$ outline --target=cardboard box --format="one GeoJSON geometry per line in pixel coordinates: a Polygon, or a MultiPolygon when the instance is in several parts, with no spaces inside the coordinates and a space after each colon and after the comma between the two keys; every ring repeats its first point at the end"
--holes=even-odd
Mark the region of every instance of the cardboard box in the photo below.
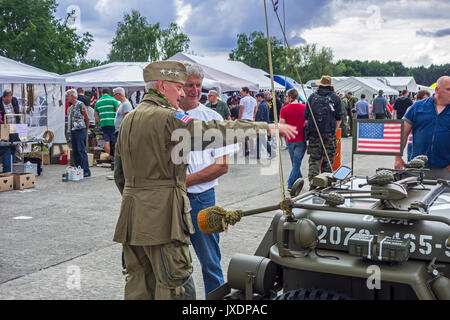
{"type": "Polygon", "coordinates": [[[0,192],[2,192],[14,190],[14,177],[12,174],[8,173],[4,174],[0,174],[0,192]]]}
{"type": "Polygon", "coordinates": [[[90,153],[87,153],[88,159],[89,167],[93,167],[94,165],[94,154],[90,153]]]}
{"type": "Polygon", "coordinates": [[[28,136],[27,130],[28,128],[26,124],[3,124],[1,125],[0,126],[0,134],[1,140],[8,141],[9,141],[9,135],[12,133],[18,133],[19,135],[20,140],[23,140],[21,141],[27,140],[27,134],[28,136]]]}
{"type": "Polygon", "coordinates": [[[14,175],[14,189],[17,190],[21,190],[26,189],[35,188],[35,175],[33,174],[28,173],[26,174],[18,174],[14,175]]]}
{"type": "Polygon", "coordinates": [[[100,160],[105,161],[107,161],[109,158],[109,154],[104,152],[102,152],[100,156],[100,160]]]}
{"type": "Polygon", "coordinates": [[[1,124],[0,127],[0,140],[7,141],[9,141],[9,125],[5,125],[1,124]]]}

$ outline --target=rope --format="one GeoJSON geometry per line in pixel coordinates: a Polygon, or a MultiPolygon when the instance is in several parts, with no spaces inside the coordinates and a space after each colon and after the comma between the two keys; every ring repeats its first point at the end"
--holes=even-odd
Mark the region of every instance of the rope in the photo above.
{"type": "MultiPolygon", "coordinates": [[[[326,157],[326,159],[332,172],[334,172],[333,168],[326,149],[319,129],[313,112],[308,99],[306,98],[307,96],[304,87],[303,82],[299,73],[297,67],[294,63],[294,69],[299,80],[304,95],[306,99],[306,104],[310,112],[321,143],[323,149],[326,157]]],[[[286,36],[285,31],[281,23],[280,19],[276,10],[274,10],[275,13],[278,21],[288,50],[287,50],[290,56],[289,58],[292,60],[292,50],[289,45],[286,36]]],[[[266,18],[266,24],[267,22],[267,16],[266,18]]]]}
{"type": "Polygon", "coordinates": [[[49,144],[53,141],[54,137],[54,133],[52,131],[48,130],[44,132],[43,137],[44,141],[43,142],[47,144],[49,144]]]}
{"type": "Polygon", "coordinates": [[[286,196],[285,191],[283,169],[282,165],[281,152],[281,146],[279,133],[278,118],[276,100],[274,85],[273,65],[272,64],[271,49],[269,32],[268,23],[267,13],[266,0],[264,0],[265,18],[266,24],[267,40],[269,63],[271,84],[272,94],[272,102],[274,115],[276,136],[277,147],[278,157],[278,165],[280,182],[281,192],[282,201],[286,200],[286,196]]]}

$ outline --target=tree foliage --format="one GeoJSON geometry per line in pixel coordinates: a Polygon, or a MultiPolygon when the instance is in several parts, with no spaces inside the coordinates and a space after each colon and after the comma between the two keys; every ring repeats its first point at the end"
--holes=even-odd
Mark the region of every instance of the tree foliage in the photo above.
{"type": "Polygon", "coordinates": [[[184,52],[189,48],[190,40],[186,34],[182,33],[180,29],[176,23],[171,23],[168,28],[161,31],[160,36],[158,40],[158,45],[160,52],[160,59],[165,60],[169,58],[179,52],[184,52]]]}
{"type": "Polygon", "coordinates": [[[140,15],[139,11],[132,10],[131,14],[127,13],[124,16],[123,21],[119,22],[117,28],[115,35],[112,41],[112,48],[108,56],[108,60],[111,62],[117,61],[132,62],[156,61],[158,57],[157,40],[159,37],[159,23],[153,24],[154,25],[148,23],[146,18],[140,15]]]}
{"type": "Polygon", "coordinates": [[[318,49],[316,44],[307,44],[307,45],[296,47],[288,51],[288,76],[299,80],[295,71],[295,66],[298,70],[302,81],[305,82],[312,79],[317,79],[324,75],[328,75],[333,73],[333,62],[332,64],[333,54],[331,48],[324,47],[320,49],[318,49]]]}
{"type": "Polygon", "coordinates": [[[189,47],[190,39],[180,29],[176,23],[171,23],[167,29],[161,29],[159,23],[151,24],[136,10],[132,10],[131,13],[124,14],[123,21],[119,22],[117,28],[115,35],[111,43],[112,47],[108,57],[109,61],[137,62],[154,61],[168,58],[179,52],[187,50],[189,47]]]}
{"type": "MultiPolygon", "coordinates": [[[[238,47],[232,50],[228,57],[232,60],[242,62],[252,67],[261,69],[267,72],[269,71],[267,41],[267,39],[262,32],[254,31],[248,36],[244,33],[238,34],[237,39],[238,47]]],[[[284,72],[284,49],[282,45],[282,42],[274,37],[271,37],[270,41],[272,54],[273,68],[274,73],[277,74],[284,72]]]]}
{"type": "Polygon", "coordinates": [[[436,82],[439,78],[445,75],[450,75],[450,64],[446,64],[444,65],[431,65],[430,67],[426,68],[422,66],[413,68],[410,69],[410,73],[415,79],[417,83],[425,85],[430,86],[436,82]]]}
{"type": "Polygon", "coordinates": [[[0,0],[0,54],[9,58],[27,64],[52,72],[62,74],[75,71],[82,62],[87,63],[85,57],[93,40],[91,33],[85,33],[81,36],[77,35],[75,31],[67,26],[63,21],[59,20],[54,17],[57,5],[54,0],[0,0]]]}

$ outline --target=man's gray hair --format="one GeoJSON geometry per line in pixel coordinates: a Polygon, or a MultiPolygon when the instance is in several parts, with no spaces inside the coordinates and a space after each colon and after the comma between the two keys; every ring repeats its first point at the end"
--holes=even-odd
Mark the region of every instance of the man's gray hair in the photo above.
{"type": "Polygon", "coordinates": [[[439,87],[441,86],[443,81],[446,79],[450,79],[450,77],[448,76],[441,76],[436,82],[436,86],[439,87]]]}
{"type": "Polygon", "coordinates": [[[204,78],[204,72],[202,68],[197,64],[187,61],[180,61],[185,67],[187,72],[187,76],[195,75],[199,77],[203,80],[204,78]]]}
{"type": "Polygon", "coordinates": [[[121,96],[125,96],[125,92],[124,88],[120,87],[116,87],[118,88],[114,88],[113,91],[113,95],[117,93],[123,95],[121,96]]]}
{"type": "Polygon", "coordinates": [[[66,91],[66,95],[70,95],[76,97],[77,99],[78,95],[77,90],[75,89],[70,89],[66,91]]]}
{"type": "Polygon", "coordinates": [[[1,96],[5,97],[8,96],[12,96],[13,94],[11,90],[7,89],[3,91],[3,95],[1,96]]]}
{"type": "Polygon", "coordinates": [[[208,95],[214,95],[215,97],[219,97],[219,95],[217,91],[215,90],[210,90],[208,93],[208,95]]]}

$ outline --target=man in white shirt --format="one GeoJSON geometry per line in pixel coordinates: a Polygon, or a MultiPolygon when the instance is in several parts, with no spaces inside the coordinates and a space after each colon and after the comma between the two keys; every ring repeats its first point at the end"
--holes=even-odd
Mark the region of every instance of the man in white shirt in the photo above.
{"type": "MultiPolygon", "coordinates": [[[[228,172],[227,154],[233,153],[237,145],[233,145],[218,149],[207,149],[203,151],[190,151],[190,165],[188,169],[186,179],[187,193],[192,208],[191,213],[192,221],[196,231],[190,238],[193,246],[202,268],[202,272],[205,289],[205,298],[212,291],[224,283],[223,274],[220,263],[221,257],[219,242],[219,234],[204,234],[199,230],[197,222],[197,216],[199,211],[215,205],[215,192],[214,187],[218,185],[218,178],[228,172]]],[[[181,99],[180,108],[188,115],[193,118],[208,121],[216,120],[223,121],[222,116],[215,111],[198,102],[202,91],[202,83],[204,76],[203,71],[199,65],[183,61],[187,71],[188,77],[183,89],[185,93],[185,97],[181,99]]]]}
{"type": "MultiPolygon", "coordinates": [[[[250,95],[248,87],[243,87],[240,92],[241,97],[240,102],[239,119],[246,120],[254,121],[258,108],[258,104],[255,98],[250,95]]],[[[249,139],[250,138],[246,137],[245,144],[245,151],[244,155],[247,157],[250,151],[249,139]]]]}
{"type": "Polygon", "coordinates": [[[248,87],[243,87],[240,92],[241,99],[240,102],[239,119],[246,120],[254,120],[257,110],[257,103],[256,99],[251,96],[250,96],[248,87]]]}

